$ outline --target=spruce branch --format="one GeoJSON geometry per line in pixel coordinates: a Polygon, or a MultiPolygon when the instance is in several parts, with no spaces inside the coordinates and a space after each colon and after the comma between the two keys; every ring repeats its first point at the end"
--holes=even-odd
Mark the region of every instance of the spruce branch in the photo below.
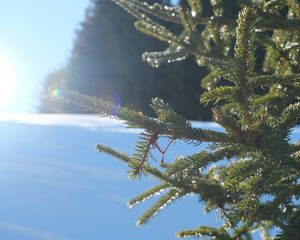
{"type": "Polygon", "coordinates": [[[253,125],[254,121],[253,117],[251,113],[252,108],[250,98],[251,93],[251,89],[248,89],[248,83],[249,79],[253,74],[255,63],[255,24],[254,19],[255,15],[252,8],[244,7],[240,12],[237,22],[238,24],[236,31],[235,57],[239,78],[238,82],[235,82],[235,85],[239,88],[236,94],[240,97],[236,99],[239,103],[241,107],[241,118],[245,124],[249,126],[253,125]]]}
{"type": "MultiPolygon", "coordinates": [[[[101,144],[97,144],[96,146],[96,150],[99,152],[103,152],[112,156],[126,163],[130,163],[131,159],[128,155],[125,154],[115,150],[107,146],[101,144]]],[[[147,173],[160,180],[168,182],[168,178],[159,170],[155,168],[149,166],[145,166],[145,171],[147,171],[147,173]]]]}
{"type": "Polygon", "coordinates": [[[294,104],[290,104],[287,108],[285,108],[281,115],[280,119],[283,125],[290,127],[294,126],[300,118],[300,102],[298,102],[294,104]]]}
{"type": "Polygon", "coordinates": [[[230,112],[225,109],[227,108],[216,107],[212,109],[213,117],[214,120],[224,128],[228,132],[232,135],[238,138],[241,138],[243,134],[242,129],[242,127],[240,123],[230,112]]]}
{"type": "Polygon", "coordinates": [[[174,111],[169,104],[164,103],[162,99],[156,98],[152,100],[151,106],[157,115],[158,116],[158,120],[161,125],[165,127],[165,130],[156,133],[162,135],[166,135],[175,140],[176,139],[186,140],[198,143],[199,142],[216,142],[231,143],[235,141],[233,138],[225,133],[220,132],[211,130],[205,130],[200,128],[196,128],[192,127],[190,122],[188,121],[182,116],[174,111]]]}
{"type": "Polygon", "coordinates": [[[148,21],[142,20],[143,21],[139,21],[135,22],[135,27],[140,31],[146,34],[154,37],[162,41],[169,43],[175,43],[179,46],[183,44],[179,40],[176,35],[169,31],[163,26],[159,24],[152,21],[148,21]]]}
{"type": "Polygon", "coordinates": [[[194,18],[195,17],[200,14],[202,13],[202,9],[203,9],[201,1],[197,0],[188,0],[188,3],[191,9],[191,14],[194,18]]]}
{"type": "Polygon", "coordinates": [[[217,69],[218,70],[213,70],[209,73],[203,78],[201,80],[201,87],[207,90],[210,90],[216,87],[218,82],[221,78],[222,74],[222,71],[217,69]]]}
{"type": "Polygon", "coordinates": [[[178,9],[177,7],[163,5],[158,3],[150,4],[146,2],[142,2],[138,0],[125,0],[127,1],[121,0],[111,0],[113,1],[117,4],[126,9],[129,8],[135,8],[140,11],[142,12],[164,20],[176,23],[181,23],[179,14],[178,9]]]}
{"type": "Polygon", "coordinates": [[[198,143],[201,142],[213,142],[226,143],[231,144],[236,142],[236,139],[229,135],[225,133],[211,130],[204,130],[200,128],[187,127],[186,130],[182,129],[178,129],[171,131],[175,133],[174,136],[178,136],[178,138],[184,140],[198,143]],[[181,133],[184,131],[188,132],[186,133],[188,134],[181,133]]]}
{"type": "Polygon", "coordinates": [[[181,61],[187,58],[188,53],[181,47],[176,46],[174,45],[169,46],[166,50],[158,52],[146,52],[142,55],[143,61],[145,61],[149,63],[152,67],[158,67],[163,63],[168,63],[172,62],[181,61]]]}
{"type": "Polygon", "coordinates": [[[164,190],[172,186],[168,183],[162,182],[164,183],[159,184],[152,188],[133,198],[128,202],[128,205],[130,208],[135,205],[145,201],[157,195],[158,195],[164,190]]]}
{"type": "Polygon", "coordinates": [[[211,0],[212,7],[213,13],[214,11],[215,16],[223,16],[224,10],[223,4],[223,0],[213,0],[212,2],[211,0]]]}
{"type": "Polygon", "coordinates": [[[212,239],[221,240],[232,240],[232,239],[228,233],[223,228],[219,229],[210,227],[203,227],[203,226],[193,230],[187,230],[178,232],[176,235],[178,238],[197,237],[199,238],[200,237],[208,236],[214,238],[212,239]]]}
{"type": "Polygon", "coordinates": [[[255,11],[247,6],[240,11],[239,16],[237,21],[238,25],[236,31],[236,38],[235,55],[235,59],[238,65],[238,69],[239,71],[238,75],[240,76],[240,81],[246,81],[242,79],[244,79],[251,75],[254,69],[255,63],[255,38],[254,15],[253,11],[255,11]]]}
{"type": "Polygon", "coordinates": [[[148,159],[150,154],[151,146],[157,140],[157,136],[146,133],[142,133],[140,136],[140,140],[136,144],[135,152],[132,156],[129,163],[130,171],[129,169],[130,177],[130,178],[134,179],[139,178],[143,175],[147,175],[147,171],[145,168],[146,163],[148,166],[148,159]]]}
{"type": "Polygon", "coordinates": [[[155,204],[148,209],[142,216],[140,216],[137,222],[137,225],[143,225],[145,224],[160,211],[166,207],[175,200],[185,195],[186,193],[182,189],[172,188],[171,189],[155,202],[155,204]]]}
{"type": "Polygon", "coordinates": [[[292,151],[292,153],[299,152],[300,150],[300,140],[294,144],[291,145],[292,151]]]}
{"type": "Polygon", "coordinates": [[[241,6],[245,6],[247,7],[254,8],[257,12],[257,14],[259,18],[257,25],[259,29],[266,30],[275,30],[273,29],[284,31],[300,31],[300,21],[297,19],[288,19],[284,18],[278,14],[278,11],[282,8],[286,7],[286,1],[269,1],[264,4],[264,8],[261,8],[261,6],[255,2],[251,1],[240,1],[241,6]],[[270,10],[272,11],[267,11],[270,10]]]}
{"type": "Polygon", "coordinates": [[[251,79],[250,79],[252,87],[253,88],[257,87],[264,86],[270,87],[277,84],[283,85],[300,86],[300,74],[298,74],[280,75],[275,74],[273,75],[262,75],[256,76],[251,79]]]}
{"type": "Polygon", "coordinates": [[[88,110],[96,113],[102,116],[107,116],[120,119],[125,121],[127,125],[131,128],[159,129],[164,128],[158,122],[151,118],[146,116],[140,112],[134,111],[127,108],[116,105],[108,101],[102,100],[102,99],[85,95],[73,90],[67,90],[63,89],[63,95],[62,100],[76,105],[85,110],[88,110]]]}
{"type": "Polygon", "coordinates": [[[224,169],[221,171],[220,175],[224,182],[224,186],[229,189],[233,190],[233,191],[241,189],[244,189],[245,183],[245,182],[249,181],[251,177],[257,174],[263,167],[263,159],[245,159],[247,160],[240,159],[238,162],[233,165],[228,166],[224,169]]]}
{"type": "Polygon", "coordinates": [[[213,71],[218,71],[219,75],[219,77],[223,77],[228,80],[232,82],[238,82],[239,80],[239,76],[237,73],[237,68],[236,64],[234,60],[230,58],[225,59],[221,59],[214,57],[208,57],[201,55],[199,55],[197,63],[201,66],[207,66],[213,71]]]}
{"type": "Polygon", "coordinates": [[[300,224],[300,209],[298,208],[297,208],[290,217],[288,221],[285,225],[280,233],[276,235],[275,239],[278,240],[284,240],[295,239],[299,238],[300,232],[299,228],[300,224]]]}
{"type": "MultiPolygon", "coordinates": [[[[173,7],[156,4],[151,5],[135,0],[123,1],[125,0],[111,0],[123,8],[139,20],[135,24],[136,28],[146,34],[154,37],[162,41],[168,42],[170,44],[176,44],[177,47],[181,47],[188,53],[192,55],[203,56],[215,56],[215,54],[206,52],[206,55],[198,44],[200,39],[196,38],[197,44],[190,42],[192,36],[195,32],[194,30],[197,25],[203,23],[207,24],[212,20],[209,18],[204,18],[195,12],[195,9],[189,10],[185,8],[181,7],[173,7]],[[179,23],[183,25],[188,33],[188,35],[183,38],[174,34],[168,30],[163,26],[151,19],[149,15],[165,20],[172,22],[179,23]],[[166,11],[166,14],[161,12],[166,11]]],[[[199,10],[199,3],[196,4],[191,2],[191,4],[199,10]]],[[[225,22],[224,18],[218,22],[225,22]]]]}
{"type": "Polygon", "coordinates": [[[257,25],[259,29],[266,30],[279,30],[287,32],[292,31],[300,32],[300,21],[297,19],[286,19],[276,16],[277,15],[267,13],[258,8],[256,8],[258,14],[261,19],[258,21],[257,25]]]}
{"type": "MultiPolygon", "coordinates": [[[[154,119],[146,116],[140,112],[137,112],[124,107],[117,106],[107,101],[95,97],[91,97],[77,92],[73,90],[69,91],[65,89],[64,100],[79,106],[82,108],[90,110],[104,116],[114,116],[114,117],[125,121],[130,128],[142,128],[151,133],[155,133],[155,135],[163,135],[168,136],[172,139],[176,140],[177,139],[186,140],[198,143],[201,142],[214,142],[231,143],[235,142],[235,139],[225,133],[211,130],[207,130],[192,127],[190,122],[185,120],[184,118],[173,111],[165,111],[166,115],[161,115],[161,119],[165,117],[169,122],[154,119]]],[[[158,102],[162,100],[157,99],[158,102]]]]}
{"type": "Polygon", "coordinates": [[[182,24],[184,28],[187,32],[193,32],[196,26],[194,22],[194,19],[190,11],[186,11],[188,10],[182,7],[179,7],[179,13],[181,21],[182,24]]]}
{"type": "Polygon", "coordinates": [[[217,150],[213,152],[203,151],[200,152],[190,156],[180,157],[178,157],[174,163],[174,164],[169,165],[167,169],[167,172],[170,176],[179,172],[183,172],[188,170],[188,171],[191,175],[189,176],[199,176],[200,171],[209,166],[210,164],[218,162],[224,159],[224,158],[229,159],[235,157],[240,154],[240,150],[237,146],[233,146],[231,147],[225,147],[217,150]]]}
{"type": "MultiPolygon", "coordinates": [[[[143,171],[159,180],[169,184],[177,188],[183,189],[188,193],[192,192],[194,193],[198,193],[198,188],[189,182],[188,183],[180,182],[176,179],[174,177],[167,175],[169,174],[164,173],[158,169],[149,165],[145,165],[143,171]]],[[[131,157],[125,154],[115,150],[107,146],[101,144],[97,144],[95,149],[99,152],[103,152],[107,154],[111,155],[119,160],[120,160],[128,164],[131,162],[131,157]]]]}
{"type": "Polygon", "coordinates": [[[239,201],[238,205],[238,209],[241,215],[241,219],[245,221],[248,220],[250,220],[250,222],[257,213],[259,209],[260,203],[259,205],[259,200],[258,196],[254,193],[249,192],[251,193],[246,193],[241,201],[239,201]]]}
{"type": "Polygon", "coordinates": [[[224,100],[233,101],[236,97],[239,89],[237,87],[233,86],[220,86],[208,91],[207,91],[201,95],[200,100],[201,103],[206,104],[207,104],[214,101],[215,104],[219,102],[220,100],[224,100]]]}
{"type": "MultiPolygon", "coordinates": [[[[168,175],[163,173],[159,170],[148,165],[146,165],[143,170],[144,172],[153,176],[164,182],[162,186],[162,188],[166,184],[170,186],[173,186],[183,188],[188,192],[197,192],[196,188],[191,187],[189,184],[184,184],[180,183],[175,179],[168,176],[168,175]]],[[[101,144],[97,144],[95,149],[99,152],[103,152],[113,156],[114,157],[126,163],[129,163],[133,160],[129,156],[125,154],[115,150],[107,146],[101,144]]]]}
{"type": "MultiPolygon", "coordinates": [[[[163,26],[154,21],[144,12],[149,13],[153,15],[162,17],[163,16],[159,13],[164,7],[158,4],[150,6],[146,3],[145,4],[135,0],[123,1],[125,0],[112,0],[131,14],[139,20],[135,23],[135,27],[140,31],[146,34],[154,37],[162,41],[176,43],[179,45],[181,44],[175,35],[169,31],[163,26]]],[[[177,13],[174,8],[170,7],[165,9],[170,10],[171,19],[175,17],[177,13]]]]}
{"type": "Polygon", "coordinates": [[[136,18],[140,20],[144,20],[150,22],[152,21],[146,14],[139,10],[139,8],[135,5],[136,4],[141,1],[127,0],[129,1],[119,0],[110,0],[112,1],[121,7],[126,11],[136,18]],[[133,2],[137,2],[134,4],[133,3],[133,2]]]}
{"type": "Polygon", "coordinates": [[[251,227],[253,223],[248,221],[246,223],[241,226],[242,227],[236,228],[234,229],[232,239],[239,239],[243,237],[245,237],[245,239],[252,239],[250,234],[249,233],[253,228],[251,227]]]}
{"type": "Polygon", "coordinates": [[[295,68],[291,62],[291,60],[289,56],[289,52],[281,48],[276,43],[275,41],[268,36],[263,35],[258,33],[257,36],[256,34],[258,40],[268,49],[267,54],[272,54],[272,58],[276,60],[276,61],[283,62],[293,71],[291,72],[295,72],[295,68]]]}
{"type": "MultiPolygon", "coordinates": [[[[202,200],[207,201],[211,199],[210,201],[212,201],[219,206],[223,206],[224,202],[223,201],[225,195],[224,191],[220,185],[207,180],[203,178],[198,178],[196,182],[189,182],[191,181],[186,182],[177,180],[179,176],[172,176],[168,173],[163,173],[157,169],[147,165],[144,167],[144,171],[159,179],[163,181],[163,183],[176,188],[184,190],[185,194],[190,193],[194,193],[199,194],[202,200]]],[[[130,163],[131,158],[125,154],[121,153],[106,146],[102,145],[97,145],[96,149],[100,152],[104,152],[109,154],[127,163],[130,163]]],[[[231,153],[227,152],[228,156],[231,153]]],[[[145,193],[146,195],[149,193],[145,193]]],[[[143,198],[143,196],[140,197],[143,198]]]]}
{"type": "Polygon", "coordinates": [[[125,154],[115,150],[107,146],[101,144],[97,144],[96,147],[96,151],[99,152],[103,152],[112,156],[126,163],[129,163],[130,162],[130,158],[129,156],[125,154]]]}

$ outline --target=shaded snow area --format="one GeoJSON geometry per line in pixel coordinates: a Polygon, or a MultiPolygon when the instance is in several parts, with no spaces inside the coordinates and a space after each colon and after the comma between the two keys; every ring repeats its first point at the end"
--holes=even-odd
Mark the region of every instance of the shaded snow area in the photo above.
{"type": "MultiPolygon", "coordinates": [[[[153,201],[146,202],[130,209],[127,206],[127,201],[158,182],[151,177],[137,181],[129,180],[127,174],[128,167],[119,161],[105,154],[100,154],[95,151],[95,144],[100,143],[110,146],[128,154],[132,154],[140,129],[126,129],[124,124],[116,119],[106,118],[90,115],[48,115],[0,114],[0,131],[2,136],[0,140],[0,190],[1,194],[0,217],[0,239],[11,240],[29,240],[33,239],[42,240],[59,240],[130,239],[151,240],[155,239],[176,240],[175,233],[180,230],[195,228],[200,225],[215,226],[219,225],[220,221],[215,213],[204,215],[203,206],[196,196],[188,196],[181,199],[161,212],[144,227],[136,227],[135,223],[137,219],[150,205],[153,201]]],[[[177,156],[190,154],[200,150],[204,145],[195,147],[179,141],[168,153],[167,158],[172,159],[177,156]]],[[[221,130],[215,123],[192,122],[194,126],[212,129],[221,130]]],[[[300,129],[296,128],[292,136],[292,141],[299,139],[300,129]]]]}

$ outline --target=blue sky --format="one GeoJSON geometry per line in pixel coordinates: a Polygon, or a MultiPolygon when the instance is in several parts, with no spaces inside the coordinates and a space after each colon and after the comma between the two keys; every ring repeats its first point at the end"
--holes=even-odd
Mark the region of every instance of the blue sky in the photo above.
{"type": "Polygon", "coordinates": [[[29,0],[23,1],[11,0],[7,1],[3,0],[0,3],[1,12],[0,17],[0,85],[3,93],[11,91],[11,94],[5,100],[7,104],[1,104],[2,99],[0,97],[0,112],[34,112],[39,100],[39,94],[41,89],[41,85],[48,73],[61,67],[65,64],[68,58],[73,42],[75,36],[74,32],[78,25],[84,18],[85,10],[90,4],[89,0],[29,0]],[[12,74],[5,73],[7,66],[11,69],[12,74]],[[12,82],[16,83],[12,87],[12,82]]]}

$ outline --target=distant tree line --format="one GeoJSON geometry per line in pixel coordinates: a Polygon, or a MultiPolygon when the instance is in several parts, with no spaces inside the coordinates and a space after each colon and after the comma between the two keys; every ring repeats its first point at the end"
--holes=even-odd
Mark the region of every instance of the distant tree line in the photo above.
{"type": "MultiPolygon", "coordinates": [[[[158,96],[177,108],[175,110],[190,119],[199,120],[210,120],[211,112],[208,107],[204,107],[199,104],[199,97],[202,93],[200,81],[206,74],[207,70],[198,66],[193,58],[189,58],[181,62],[175,62],[171,64],[164,64],[157,68],[152,67],[142,60],[142,54],[146,52],[164,50],[167,45],[141,33],[134,28],[134,18],[109,0],[93,0],[90,7],[86,11],[85,19],[77,30],[73,48],[66,66],[49,74],[44,83],[44,97],[50,86],[56,83],[65,87],[87,94],[103,98],[143,112],[151,116],[152,112],[149,106],[150,99],[158,96]]],[[[62,112],[77,113],[83,113],[79,108],[43,97],[39,108],[39,112],[56,113],[62,112]]],[[[180,26],[168,24],[175,32],[180,30],[180,26]]],[[[155,3],[153,0],[147,2],[155,3]]]]}

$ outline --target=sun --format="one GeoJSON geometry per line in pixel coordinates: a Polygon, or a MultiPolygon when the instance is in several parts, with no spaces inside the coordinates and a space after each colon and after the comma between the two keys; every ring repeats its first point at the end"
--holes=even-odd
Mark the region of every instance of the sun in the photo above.
{"type": "Polygon", "coordinates": [[[14,101],[14,94],[16,90],[16,79],[15,72],[13,66],[9,60],[3,56],[0,55],[0,111],[6,110],[10,110],[9,109],[10,104],[14,101]]]}

